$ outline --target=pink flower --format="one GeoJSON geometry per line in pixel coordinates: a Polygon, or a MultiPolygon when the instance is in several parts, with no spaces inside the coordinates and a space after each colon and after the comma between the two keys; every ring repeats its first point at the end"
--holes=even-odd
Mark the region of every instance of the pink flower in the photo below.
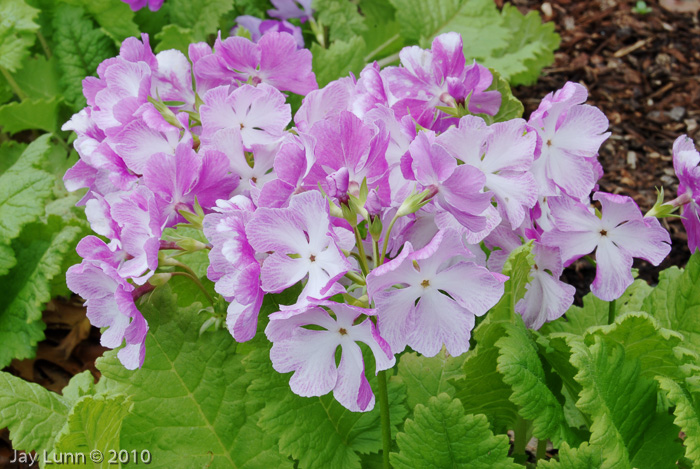
{"type": "Polygon", "coordinates": [[[679,181],[678,191],[679,203],[682,203],[682,222],[687,232],[689,249],[693,254],[700,246],[700,166],[700,155],[695,147],[693,140],[683,134],[675,140],[673,147],[673,165],[679,181]]]}

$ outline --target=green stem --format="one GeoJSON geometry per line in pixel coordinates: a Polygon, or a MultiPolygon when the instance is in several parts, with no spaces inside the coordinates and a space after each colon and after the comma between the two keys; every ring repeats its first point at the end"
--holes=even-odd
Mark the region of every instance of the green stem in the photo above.
{"type": "Polygon", "coordinates": [[[608,324],[612,324],[615,322],[616,312],[616,301],[614,300],[609,302],[608,319],[608,324]]]}
{"type": "Polygon", "coordinates": [[[400,35],[397,33],[391,37],[372,51],[366,55],[363,61],[368,64],[371,60],[371,59],[378,55],[379,53],[398,39],[400,39],[400,35]]]}
{"type": "Polygon", "coordinates": [[[378,241],[373,241],[373,260],[375,268],[379,266],[379,259],[380,261],[379,252],[378,241]]]}
{"type": "Polygon", "coordinates": [[[47,42],[41,31],[37,31],[37,37],[48,60],[50,60],[52,56],[52,54],[49,47],[47,42]]]}
{"type": "Polygon", "coordinates": [[[366,282],[364,278],[359,275],[355,272],[351,271],[349,271],[344,275],[347,277],[352,280],[359,285],[366,285],[366,282]]]}
{"type": "Polygon", "coordinates": [[[14,93],[21,101],[25,101],[27,98],[27,96],[21,89],[10,73],[4,67],[0,67],[0,72],[6,80],[12,89],[14,93]]]}
{"type": "Polygon", "coordinates": [[[377,61],[378,66],[381,68],[392,63],[396,62],[399,58],[399,54],[398,52],[396,53],[391,55],[377,61]]]}
{"type": "Polygon", "coordinates": [[[215,301],[206,290],[201,282],[196,276],[187,272],[179,272],[170,272],[170,274],[175,276],[177,275],[186,277],[193,281],[197,286],[203,293],[211,304],[215,307],[215,301]]]}
{"type": "Polygon", "coordinates": [[[386,373],[386,369],[378,372],[378,388],[380,413],[382,433],[383,463],[384,469],[390,469],[390,453],[392,438],[391,434],[390,417],[388,394],[386,373]]]}
{"type": "Polygon", "coordinates": [[[359,260],[362,271],[365,276],[369,274],[369,268],[367,262],[367,256],[366,256],[361,236],[357,227],[354,227],[355,238],[358,249],[359,255],[359,260]]]}
{"type": "Polygon", "coordinates": [[[383,264],[386,255],[386,251],[388,244],[389,237],[393,227],[398,217],[394,216],[391,221],[388,227],[387,231],[385,235],[382,249],[381,254],[379,261],[378,266],[383,264]]]}
{"type": "Polygon", "coordinates": [[[526,453],[528,425],[528,422],[518,415],[514,432],[514,438],[513,455],[516,462],[524,463],[527,459],[526,453]]]}
{"type": "Polygon", "coordinates": [[[537,460],[544,460],[546,457],[546,452],[548,439],[539,439],[538,442],[536,454],[537,460]]]}

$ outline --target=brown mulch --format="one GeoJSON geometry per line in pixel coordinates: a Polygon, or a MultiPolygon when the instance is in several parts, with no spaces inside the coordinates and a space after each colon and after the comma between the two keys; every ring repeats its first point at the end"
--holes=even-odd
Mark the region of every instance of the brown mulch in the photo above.
{"type": "MultiPolygon", "coordinates": [[[[553,65],[545,69],[537,85],[515,87],[514,93],[525,105],[527,118],[546,94],[562,87],[566,81],[582,82],[589,90],[589,103],[602,109],[609,119],[612,136],[601,148],[600,159],[606,173],[600,183],[601,190],[632,196],[644,212],[653,205],[656,197],[655,187],[663,187],[669,200],[676,195],[677,183],[671,164],[671,148],[676,137],[685,133],[696,140],[700,139],[700,22],[697,10],[689,12],[670,11],[655,1],[646,2],[653,12],[643,15],[631,10],[637,1],[601,0],[562,0],[547,2],[515,0],[514,4],[525,13],[529,10],[539,10],[545,20],[554,22],[562,40],[553,65]]],[[[106,350],[99,345],[99,330],[89,326],[79,300],[57,300],[50,303],[43,317],[47,324],[46,339],[39,345],[36,359],[13,362],[5,371],[59,392],[72,376],[87,369],[97,377],[94,361],[106,350]]],[[[639,261],[640,277],[655,283],[659,270],[674,265],[684,266],[689,256],[684,229],[678,220],[666,219],[664,223],[671,233],[674,249],[661,266],[654,267],[639,261]]],[[[577,287],[577,304],[588,290],[595,271],[583,261],[565,272],[565,280],[577,287]]],[[[8,463],[13,454],[7,430],[0,430],[0,467],[11,467],[8,463]]],[[[700,0],[663,0],[665,5],[700,8],[700,0]]]]}
{"type": "MultiPolygon", "coordinates": [[[[655,204],[657,187],[663,187],[668,201],[675,197],[678,183],[673,171],[671,153],[673,142],[680,134],[686,134],[697,141],[700,137],[700,0],[664,0],[665,9],[656,1],[646,1],[652,13],[642,14],[632,11],[637,1],[603,0],[562,0],[546,2],[514,0],[524,14],[529,10],[538,10],[543,18],[553,22],[561,38],[560,48],[555,54],[555,64],[546,68],[535,86],[519,86],[512,91],[524,104],[526,117],[534,110],[545,95],[562,87],[566,81],[580,82],[590,90],[588,103],[600,108],[609,117],[611,136],[601,149],[599,158],[606,173],[600,183],[600,190],[632,196],[644,213],[655,204]],[[690,12],[670,11],[684,8],[695,10],[690,12]]],[[[679,219],[664,219],[663,223],[672,235],[672,251],[662,265],[654,267],[643,261],[635,262],[641,278],[655,283],[660,270],[675,265],[684,266],[689,257],[686,234],[679,219]]],[[[588,290],[596,271],[583,260],[565,272],[564,280],[577,287],[577,304],[588,290]]]]}

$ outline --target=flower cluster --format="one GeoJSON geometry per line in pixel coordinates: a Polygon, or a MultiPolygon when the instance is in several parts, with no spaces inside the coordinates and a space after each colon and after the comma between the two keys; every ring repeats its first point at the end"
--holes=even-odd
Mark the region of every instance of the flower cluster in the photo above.
{"type": "MultiPolygon", "coordinates": [[[[119,56],[100,65],[98,77],[84,80],[88,106],[63,127],[76,131],[80,160],[64,177],[69,189],[89,188],[83,202],[93,230],[110,242],[89,236],[78,248],[84,262],[68,271],[69,286],[87,300],[88,314],[94,325],[109,326],[102,343],[112,348],[126,341],[119,357],[127,368],[141,366],[147,325],[133,303],[164,259],[161,250],[174,248],[163,234],[184,221],[202,229],[209,243],[208,278],[228,304],[226,324],[236,341],[248,341],[256,334],[263,297],[302,286],[294,300],[269,316],[265,334],[272,343],[271,360],[277,372],[292,372],[291,389],[301,396],[318,396],[332,391],[339,402],[352,411],[370,411],[375,400],[366,377],[361,342],[380,371],[394,366],[396,355],[408,347],[429,357],[443,349],[454,356],[467,352],[474,322],[500,301],[507,278],[501,271],[510,252],[527,241],[533,243],[534,262],[526,294],[515,307],[532,329],[561,316],[573,302],[574,288],[559,280],[565,266],[595,251],[598,269],[592,291],[606,301],[620,296],[632,281],[631,266],[634,257],[658,264],[670,250],[668,234],[655,218],[644,217],[629,197],[594,192],[602,170],[596,158],[609,124],[601,111],[585,104],[586,88],[572,82],[546,97],[528,121],[519,118],[493,123],[502,99],[487,68],[465,62],[461,37],[453,32],[436,37],[429,51],[409,46],[400,53],[401,65],[382,69],[371,63],[356,77],[344,77],[317,90],[310,54],[283,28],[257,28],[256,43],[240,36],[217,40],[213,51],[207,44],[192,44],[188,59],[177,51],[151,52],[147,38],[125,40],[119,56]],[[293,117],[285,91],[306,95],[293,117]]],[[[310,16],[309,2],[298,2],[310,16]]]]}

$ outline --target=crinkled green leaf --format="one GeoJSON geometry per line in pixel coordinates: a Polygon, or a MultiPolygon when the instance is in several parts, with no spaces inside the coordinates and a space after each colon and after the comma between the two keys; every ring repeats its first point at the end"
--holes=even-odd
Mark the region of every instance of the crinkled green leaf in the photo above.
{"type": "Polygon", "coordinates": [[[62,5],[57,8],[53,23],[55,33],[53,38],[55,43],[54,52],[57,58],[62,74],[61,83],[65,90],[65,100],[77,111],[86,105],[86,101],[82,93],[82,80],[87,76],[95,75],[97,66],[105,59],[117,54],[112,40],[103,32],[95,27],[90,20],[86,18],[82,9],[66,5],[62,5]]]}
{"type": "Polygon", "coordinates": [[[400,452],[391,454],[392,465],[397,469],[430,468],[441,469],[449,467],[468,467],[474,469],[511,468],[515,469],[523,466],[515,464],[508,456],[509,440],[506,435],[494,435],[489,427],[488,421],[484,415],[465,415],[464,409],[459,400],[450,398],[446,393],[429,399],[427,406],[420,404],[416,407],[413,418],[406,421],[402,432],[396,436],[400,452]]]}
{"type": "Polygon", "coordinates": [[[670,377],[676,379],[684,379],[684,374],[681,367],[685,362],[697,360],[697,356],[688,351],[683,350],[684,337],[677,332],[659,327],[658,323],[648,314],[641,312],[629,313],[617,318],[614,324],[607,326],[591,327],[584,336],[585,344],[592,345],[597,337],[601,337],[606,340],[621,344],[624,348],[626,358],[632,360],[639,360],[641,365],[641,375],[650,378],[658,375],[670,377]]]}
{"type": "Polygon", "coordinates": [[[234,0],[201,0],[197,1],[185,0],[169,0],[169,4],[171,20],[174,24],[184,28],[191,28],[194,41],[202,41],[206,40],[208,35],[216,33],[219,28],[219,19],[225,14],[232,10],[234,5],[234,0]]]}
{"type": "Polygon", "coordinates": [[[531,83],[539,75],[541,68],[553,62],[553,52],[559,45],[559,37],[554,31],[553,25],[543,25],[536,11],[524,17],[515,7],[506,6],[501,14],[492,0],[438,0],[430,3],[420,0],[391,0],[397,11],[397,19],[401,26],[401,32],[408,43],[419,43],[423,47],[429,47],[433,38],[440,34],[453,31],[462,34],[464,51],[468,60],[475,59],[484,65],[497,70],[513,84],[531,83]]]}
{"type": "Polygon", "coordinates": [[[666,377],[656,377],[660,387],[666,394],[668,398],[675,407],[673,412],[675,416],[674,422],[685,434],[685,438],[683,441],[685,448],[685,456],[693,462],[696,466],[700,464],[700,393],[692,393],[685,384],[681,384],[666,377]]]}
{"type": "Polygon", "coordinates": [[[444,349],[434,357],[426,357],[413,353],[402,354],[398,365],[398,378],[406,385],[407,393],[407,405],[411,410],[419,404],[427,404],[429,398],[445,393],[454,398],[455,387],[447,380],[454,380],[463,377],[462,366],[465,359],[465,354],[458,357],[450,357],[444,349]]]}
{"type": "Polygon", "coordinates": [[[316,19],[330,30],[329,37],[331,42],[338,40],[345,40],[364,33],[367,29],[363,17],[360,15],[356,4],[345,0],[313,0],[313,8],[316,12],[316,19]]]}
{"type": "Polygon", "coordinates": [[[12,72],[22,67],[22,62],[29,54],[30,47],[34,44],[36,33],[40,26],[34,22],[39,11],[26,4],[25,0],[3,0],[0,4],[0,67],[12,72]]]}
{"type": "Polygon", "coordinates": [[[491,71],[493,75],[493,82],[489,89],[498,91],[501,95],[501,105],[496,115],[492,117],[493,122],[503,122],[511,119],[523,117],[524,106],[513,94],[509,83],[497,70],[492,68],[491,71]]]}
{"type": "Polygon", "coordinates": [[[51,217],[48,224],[35,223],[26,226],[19,237],[13,241],[12,247],[18,262],[6,276],[0,278],[0,282],[3,286],[3,294],[0,298],[0,341],[3,345],[0,349],[0,367],[7,366],[13,358],[23,359],[33,356],[37,342],[43,339],[44,324],[41,318],[43,305],[51,299],[51,280],[62,272],[62,261],[68,251],[75,246],[75,242],[80,229],[74,226],[65,226],[59,218],[51,217]]]}
{"type": "MultiPolygon", "coordinates": [[[[247,371],[256,376],[247,392],[260,397],[266,403],[258,423],[265,433],[279,439],[280,451],[299,461],[299,468],[325,468],[329,467],[360,468],[360,454],[377,453],[382,448],[379,408],[378,401],[371,412],[351,412],[337,402],[331,393],[320,397],[301,397],[293,393],[289,387],[289,374],[281,375],[273,369],[269,357],[269,343],[265,342],[257,346],[244,361],[247,371]]],[[[388,388],[392,434],[396,435],[398,425],[402,424],[407,412],[405,407],[406,391],[404,386],[396,377],[388,381],[388,388]]],[[[374,365],[369,359],[366,364],[368,379],[376,394],[377,382],[373,372],[374,365]]],[[[371,354],[364,353],[366,359],[371,358],[371,354]]]]}
{"type": "Polygon", "coordinates": [[[512,427],[518,416],[517,406],[510,400],[512,389],[504,380],[497,368],[498,364],[499,350],[495,345],[498,340],[506,335],[505,330],[506,325],[515,323],[514,305],[525,293],[525,287],[529,280],[531,267],[534,263],[534,256],[532,252],[532,242],[513,250],[504,266],[504,274],[510,277],[504,285],[504,295],[496,306],[487,314],[485,318],[474,330],[473,336],[477,344],[475,348],[468,352],[463,368],[464,378],[452,382],[457,390],[455,396],[461,400],[467,413],[472,414],[485,414],[496,432],[500,433],[512,427]]]}
{"type": "Polygon", "coordinates": [[[562,441],[576,442],[577,438],[567,423],[562,405],[547,385],[545,372],[537,350],[537,346],[530,337],[524,323],[519,320],[512,324],[504,324],[506,335],[498,340],[495,344],[500,353],[497,369],[503,375],[503,379],[512,389],[511,401],[518,405],[521,417],[532,422],[534,436],[539,439],[551,439],[556,446],[562,441]]]}
{"type": "Polygon", "coordinates": [[[192,30],[189,28],[185,28],[171,24],[164,27],[155,37],[159,42],[155,49],[156,53],[164,50],[175,49],[179,50],[185,54],[188,53],[189,44],[195,42],[192,36],[192,30]]]}
{"type": "Polygon", "coordinates": [[[64,400],[71,405],[75,404],[78,400],[84,396],[95,395],[95,379],[90,371],[86,370],[73,376],[68,385],[63,388],[61,392],[64,400]]]}
{"type": "Polygon", "coordinates": [[[0,175],[1,175],[16,163],[26,148],[28,144],[17,142],[13,140],[9,140],[0,144],[0,175]]]}
{"type": "MultiPolygon", "coordinates": [[[[556,332],[566,332],[581,336],[591,326],[607,325],[608,321],[609,303],[599,299],[590,293],[583,297],[583,307],[573,306],[569,308],[564,317],[544,324],[540,330],[544,335],[556,332]]],[[[653,289],[643,280],[635,280],[615,303],[616,316],[627,312],[643,310],[642,304],[653,289]]]]}
{"type": "Polygon", "coordinates": [[[696,252],[691,257],[684,271],[674,267],[661,272],[658,284],[644,302],[642,309],[656,318],[661,326],[681,333],[685,338],[685,345],[700,354],[700,307],[700,253],[696,252]]]}
{"type": "Polygon", "coordinates": [[[553,51],[559,47],[560,37],[555,31],[554,23],[550,22],[543,24],[538,12],[531,9],[524,17],[516,7],[510,4],[505,4],[502,11],[503,23],[502,27],[510,32],[507,47],[494,51],[492,57],[483,58],[485,64],[499,71],[503,75],[508,77],[510,82],[515,85],[519,84],[530,85],[535,83],[542,69],[554,62],[553,51]]]}
{"type": "Polygon", "coordinates": [[[39,138],[28,147],[14,164],[0,176],[0,240],[5,243],[19,235],[23,225],[32,222],[44,213],[44,204],[51,195],[51,187],[53,183],[53,176],[33,167],[41,163],[50,150],[49,141],[49,136],[45,135],[39,138]]]}
{"type": "Polygon", "coordinates": [[[12,249],[10,245],[0,244],[0,276],[7,274],[11,268],[15,266],[17,262],[12,249]]]}
{"type": "Polygon", "coordinates": [[[202,306],[196,303],[187,308],[179,308],[168,284],[156,290],[139,305],[150,327],[146,342],[146,358],[142,368],[135,371],[126,370],[117,359],[115,351],[98,360],[98,367],[103,375],[98,387],[112,394],[126,394],[134,404],[132,411],[123,422],[120,441],[121,449],[142,451],[146,441],[153,457],[151,467],[173,468],[181,466],[184,460],[191,467],[230,468],[291,467],[290,462],[279,453],[276,439],[266,434],[255,424],[261,403],[259,396],[246,392],[251,378],[245,371],[241,363],[242,356],[236,354],[236,344],[226,329],[206,332],[200,336],[199,331],[205,317],[196,313],[202,306]]]}
{"type": "Polygon", "coordinates": [[[333,42],[327,50],[315,43],[312,44],[311,49],[313,58],[312,63],[319,87],[323,87],[331,81],[344,76],[347,76],[350,71],[357,74],[361,71],[365,63],[364,59],[366,52],[366,46],[363,39],[358,36],[350,37],[347,42],[339,40],[333,42]]]}
{"type": "Polygon", "coordinates": [[[57,436],[54,451],[58,454],[63,453],[82,454],[86,456],[85,461],[76,460],[77,464],[65,463],[61,467],[74,468],[86,467],[95,468],[102,468],[121,467],[121,464],[110,463],[109,451],[114,450],[118,455],[120,449],[119,440],[123,420],[129,413],[131,405],[127,397],[122,395],[112,397],[96,396],[86,396],[79,400],[70,411],[66,423],[57,436]],[[99,462],[94,462],[88,456],[92,450],[99,450],[105,457],[99,462]]]}
{"type": "Polygon", "coordinates": [[[8,373],[0,371],[0,426],[9,428],[11,440],[14,448],[18,450],[29,451],[34,450],[38,452],[51,451],[56,436],[64,424],[69,413],[70,407],[60,395],[56,394],[37,384],[27,382],[8,373]]]}
{"type": "Polygon", "coordinates": [[[538,461],[537,467],[547,469],[601,469],[604,467],[601,452],[596,448],[590,447],[587,442],[583,442],[578,448],[573,448],[564,441],[559,448],[558,454],[559,460],[552,459],[548,461],[538,461]]]}
{"type": "Polygon", "coordinates": [[[57,124],[58,108],[62,100],[61,96],[55,96],[50,99],[43,98],[39,99],[29,99],[18,102],[12,102],[0,106],[0,128],[7,133],[14,134],[23,130],[36,129],[51,132],[58,130],[57,124]]]}
{"type": "Polygon", "coordinates": [[[669,427],[668,414],[657,414],[657,386],[655,381],[642,375],[641,360],[626,356],[624,346],[595,336],[595,343],[587,347],[582,340],[571,340],[572,352],[571,362],[580,370],[575,379],[583,386],[577,406],[592,419],[590,447],[601,453],[606,467],[634,468],[675,468],[675,462],[684,452],[677,439],[678,430],[669,427]],[[653,459],[639,460],[637,453],[645,455],[654,455],[653,459]],[[646,435],[655,435],[651,439],[646,435]]]}
{"type": "Polygon", "coordinates": [[[134,21],[134,12],[130,9],[128,5],[120,0],[62,0],[63,2],[84,8],[99,25],[106,34],[116,41],[122,41],[126,38],[132,36],[139,36],[139,28],[134,21]]]}

